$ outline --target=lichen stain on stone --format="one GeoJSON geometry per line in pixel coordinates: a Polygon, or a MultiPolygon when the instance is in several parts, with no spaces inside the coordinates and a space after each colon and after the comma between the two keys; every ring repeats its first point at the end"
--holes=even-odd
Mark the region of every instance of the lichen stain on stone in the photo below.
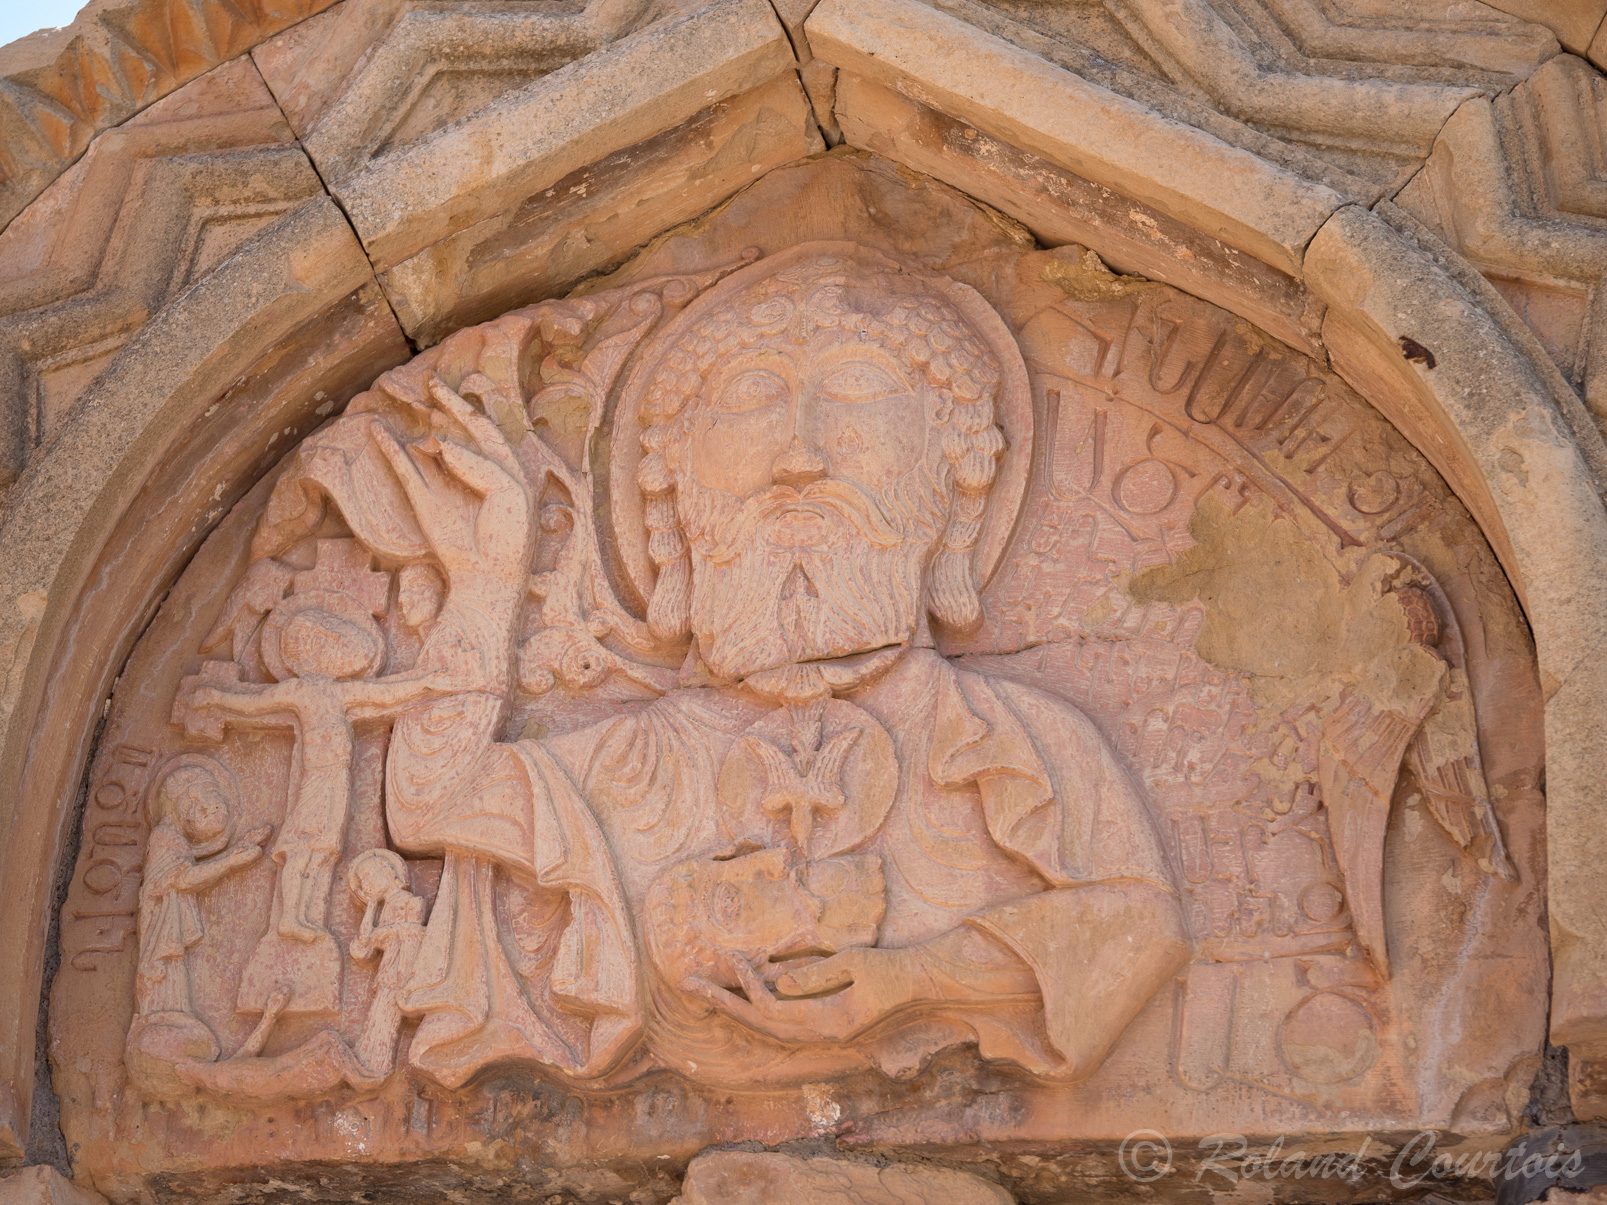
{"type": "Polygon", "coordinates": [[[1137,275],[1123,275],[1113,272],[1094,251],[1075,245],[1067,245],[1054,250],[1044,257],[1040,274],[1045,281],[1056,286],[1070,299],[1080,302],[1098,302],[1114,300],[1136,292],[1164,286],[1137,275]]]}
{"type": "Polygon", "coordinates": [[[1443,673],[1443,663],[1428,650],[1408,645],[1407,619],[1398,601],[1380,588],[1395,558],[1374,556],[1358,566],[1348,587],[1339,570],[1294,522],[1265,497],[1234,512],[1219,500],[1207,496],[1195,510],[1189,528],[1196,545],[1171,563],[1133,573],[1122,586],[1134,603],[1202,604],[1206,614],[1196,644],[1198,655],[1217,668],[1245,676],[1259,701],[1278,710],[1301,698],[1321,697],[1344,682],[1367,676],[1369,693],[1387,697],[1416,688],[1423,673],[1436,671],[1413,652],[1432,660],[1443,673]]]}

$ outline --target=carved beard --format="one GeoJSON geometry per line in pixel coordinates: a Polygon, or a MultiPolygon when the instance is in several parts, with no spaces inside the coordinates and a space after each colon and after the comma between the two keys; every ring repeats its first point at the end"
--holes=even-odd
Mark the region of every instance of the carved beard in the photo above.
{"type": "Polygon", "coordinates": [[[883,493],[881,503],[851,482],[829,478],[798,489],[778,485],[741,503],[730,495],[685,483],[677,490],[692,556],[691,625],[705,663],[715,675],[732,681],[780,665],[842,656],[912,640],[922,602],[925,569],[948,508],[944,494],[922,469],[883,493]]]}

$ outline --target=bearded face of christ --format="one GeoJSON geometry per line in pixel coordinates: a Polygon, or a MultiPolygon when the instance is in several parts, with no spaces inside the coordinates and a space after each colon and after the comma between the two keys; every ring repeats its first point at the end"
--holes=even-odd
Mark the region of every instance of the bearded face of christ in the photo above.
{"type": "Polygon", "coordinates": [[[778,332],[736,352],[711,373],[689,415],[676,466],[677,503],[692,558],[691,626],[706,664],[719,676],[731,679],[789,663],[831,658],[912,641],[923,609],[925,571],[947,523],[953,493],[942,457],[942,428],[935,419],[945,402],[917,368],[882,341],[827,327],[801,341],[778,332]]]}

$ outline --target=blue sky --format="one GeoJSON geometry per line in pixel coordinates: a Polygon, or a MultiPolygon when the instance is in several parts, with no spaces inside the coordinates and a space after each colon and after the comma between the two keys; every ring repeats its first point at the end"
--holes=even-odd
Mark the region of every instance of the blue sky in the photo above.
{"type": "Polygon", "coordinates": [[[39,28],[68,25],[86,0],[0,0],[0,45],[13,41],[39,28]]]}

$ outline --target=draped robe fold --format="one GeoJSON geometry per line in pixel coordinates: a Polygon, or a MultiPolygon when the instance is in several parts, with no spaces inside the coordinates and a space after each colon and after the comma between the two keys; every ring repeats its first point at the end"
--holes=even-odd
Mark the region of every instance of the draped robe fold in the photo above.
{"type": "MultiPolygon", "coordinates": [[[[422,1017],[409,1054],[413,1064],[453,1086],[498,1061],[535,1061],[577,1081],[603,1078],[645,1034],[649,1058],[730,1083],[785,1082],[868,1065],[903,1074],[946,1045],[974,1040],[985,1057],[1007,1059],[1048,1078],[1081,1079],[1096,1068],[1128,1025],[1188,957],[1188,941],[1168,862],[1143,799],[1093,724],[1070,704],[1028,687],[960,669],[927,650],[912,650],[889,676],[851,696],[889,728],[902,765],[898,795],[885,822],[862,846],[888,863],[888,911],[879,945],[912,945],[964,925],[978,934],[974,956],[952,973],[971,985],[999,982],[1001,995],[987,1003],[933,1004],[893,1018],[858,1042],[787,1047],[691,1003],[644,965],[635,919],[651,882],[669,865],[729,849],[714,793],[719,762],[744,729],[771,708],[740,687],[680,690],[628,715],[549,741],[489,745],[471,771],[429,808],[391,809],[392,834],[403,849],[446,854],[445,870],[404,1010],[422,1017]]],[[[433,704],[437,718],[494,710],[491,699],[433,704]]]]}

